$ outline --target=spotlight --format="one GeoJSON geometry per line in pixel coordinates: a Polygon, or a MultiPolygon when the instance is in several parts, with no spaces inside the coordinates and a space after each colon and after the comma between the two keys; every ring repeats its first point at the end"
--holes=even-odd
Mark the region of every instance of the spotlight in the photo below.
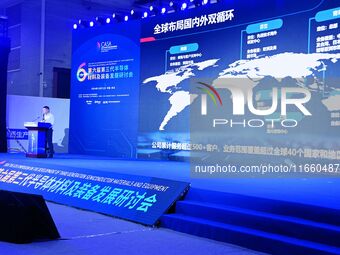
{"type": "Polygon", "coordinates": [[[129,16],[126,15],[124,18],[124,21],[128,21],[129,20],[129,16]]]}
{"type": "Polygon", "coordinates": [[[122,20],[124,18],[118,14],[114,13],[113,13],[111,18],[109,19],[111,20],[110,23],[116,23],[122,20]]]}
{"type": "Polygon", "coordinates": [[[94,26],[94,22],[92,21],[90,21],[89,26],[92,27],[94,26]]]}
{"type": "Polygon", "coordinates": [[[96,20],[96,24],[99,25],[105,25],[103,24],[107,23],[107,19],[102,17],[96,17],[95,20],[96,20]]]}
{"type": "Polygon", "coordinates": [[[173,12],[178,10],[179,9],[177,4],[175,2],[171,1],[169,4],[170,9],[169,12],[173,12]]]}
{"type": "Polygon", "coordinates": [[[137,11],[132,9],[130,12],[129,19],[133,20],[142,18],[144,17],[144,13],[141,11],[137,11]]]}
{"type": "Polygon", "coordinates": [[[106,22],[108,25],[111,21],[111,19],[109,18],[108,19],[107,17],[106,22]]]}
{"type": "Polygon", "coordinates": [[[182,2],[181,9],[181,10],[185,10],[187,7],[187,3],[185,1],[183,4],[182,2]]]}
{"type": "Polygon", "coordinates": [[[75,23],[73,26],[73,29],[77,29],[78,27],[77,23],[76,25],[75,23]]]}
{"type": "Polygon", "coordinates": [[[166,13],[166,8],[164,6],[161,10],[161,13],[164,14],[166,13]]]}
{"type": "Polygon", "coordinates": [[[148,16],[148,12],[145,11],[143,14],[143,18],[147,18],[148,16]]]}
{"type": "Polygon", "coordinates": [[[86,28],[90,26],[90,22],[83,20],[79,20],[78,23],[77,28],[86,28]]]}
{"type": "Polygon", "coordinates": [[[199,7],[199,6],[208,4],[209,0],[190,0],[190,3],[193,4],[189,6],[191,7],[199,7]]]}
{"type": "Polygon", "coordinates": [[[156,15],[160,13],[160,9],[152,5],[148,8],[149,10],[148,16],[152,16],[156,15]]]}

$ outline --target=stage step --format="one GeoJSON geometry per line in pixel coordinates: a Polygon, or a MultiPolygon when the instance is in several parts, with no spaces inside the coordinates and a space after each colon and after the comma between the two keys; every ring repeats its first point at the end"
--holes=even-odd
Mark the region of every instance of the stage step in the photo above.
{"type": "Polygon", "coordinates": [[[207,203],[220,204],[244,208],[276,214],[295,217],[299,218],[327,224],[340,226],[340,210],[312,205],[307,204],[303,204],[280,200],[276,200],[264,198],[243,195],[239,194],[227,193],[209,190],[195,189],[190,189],[185,198],[186,201],[198,201],[202,203],[207,203]]]}
{"type": "Polygon", "coordinates": [[[172,214],[163,215],[161,219],[161,226],[183,232],[213,239],[232,243],[256,250],[273,254],[292,255],[311,254],[340,254],[340,211],[338,210],[311,205],[301,204],[290,202],[212,191],[196,189],[190,189],[184,200],[178,201],[172,210],[172,214]]]}
{"type": "Polygon", "coordinates": [[[178,201],[176,205],[176,213],[193,217],[211,219],[218,222],[229,224],[237,225],[269,232],[308,240],[334,246],[340,246],[340,227],[289,216],[283,216],[265,212],[224,205],[208,203],[203,203],[196,201],[189,201],[178,201]]]}
{"type": "Polygon", "coordinates": [[[340,254],[340,248],[335,247],[285,236],[266,232],[250,228],[243,227],[190,216],[179,214],[169,214],[162,217],[161,226],[185,233],[194,233],[199,236],[235,244],[259,251],[275,255],[277,254],[281,255],[300,255],[304,254],[313,255],[323,255],[340,254]]]}

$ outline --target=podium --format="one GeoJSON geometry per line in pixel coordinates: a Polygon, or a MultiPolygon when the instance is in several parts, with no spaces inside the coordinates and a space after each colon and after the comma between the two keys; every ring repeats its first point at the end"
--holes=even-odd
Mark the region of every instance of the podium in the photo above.
{"type": "Polygon", "coordinates": [[[24,125],[28,130],[28,149],[26,155],[26,157],[42,158],[46,158],[47,157],[46,148],[46,134],[48,129],[52,127],[50,123],[40,122],[25,122],[24,125]]]}

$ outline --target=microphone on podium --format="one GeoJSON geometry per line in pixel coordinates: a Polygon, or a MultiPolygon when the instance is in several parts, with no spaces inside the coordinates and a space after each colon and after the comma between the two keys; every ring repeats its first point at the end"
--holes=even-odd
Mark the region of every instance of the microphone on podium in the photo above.
{"type": "Polygon", "coordinates": [[[42,117],[39,116],[33,120],[31,121],[34,122],[40,119],[42,117]]]}

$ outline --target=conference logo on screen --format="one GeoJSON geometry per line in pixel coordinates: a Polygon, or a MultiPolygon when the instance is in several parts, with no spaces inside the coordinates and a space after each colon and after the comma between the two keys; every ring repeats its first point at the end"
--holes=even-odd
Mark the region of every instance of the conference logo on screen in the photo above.
{"type": "Polygon", "coordinates": [[[101,52],[101,53],[105,53],[109,52],[113,50],[117,50],[118,48],[119,47],[111,42],[113,41],[98,41],[97,40],[96,45],[97,50],[101,52]]]}
{"type": "Polygon", "coordinates": [[[88,75],[88,74],[85,68],[86,67],[86,63],[85,62],[81,64],[80,65],[78,68],[76,76],[77,74],[77,79],[80,83],[81,82],[85,81],[88,75]]]}
{"type": "Polygon", "coordinates": [[[311,93],[309,89],[302,87],[273,87],[270,89],[264,90],[254,96],[253,87],[241,85],[242,79],[232,84],[228,83],[224,85],[220,83],[217,87],[201,82],[197,82],[202,86],[195,87],[204,93],[199,94],[200,100],[200,113],[203,117],[209,114],[208,96],[212,101],[215,107],[219,107],[223,112],[227,111],[232,114],[232,118],[226,118],[222,115],[221,118],[214,118],[212,121],[213,128],[226,126],[229,127],[258,128],[265,127],[274,128],[278,126],[285,128],[293,128],[298,126],[299,121],[307,116],[312,116],[306,105],[311,99],[311,93]],[[222,95],[223,97],[223,91],[232,93],[230,97],[224,97],[231,101],[232,109],[227,109],[223,104],[222,95]],[[251,118],[246,118],[246,116],[255,116],[251,118]]]}

